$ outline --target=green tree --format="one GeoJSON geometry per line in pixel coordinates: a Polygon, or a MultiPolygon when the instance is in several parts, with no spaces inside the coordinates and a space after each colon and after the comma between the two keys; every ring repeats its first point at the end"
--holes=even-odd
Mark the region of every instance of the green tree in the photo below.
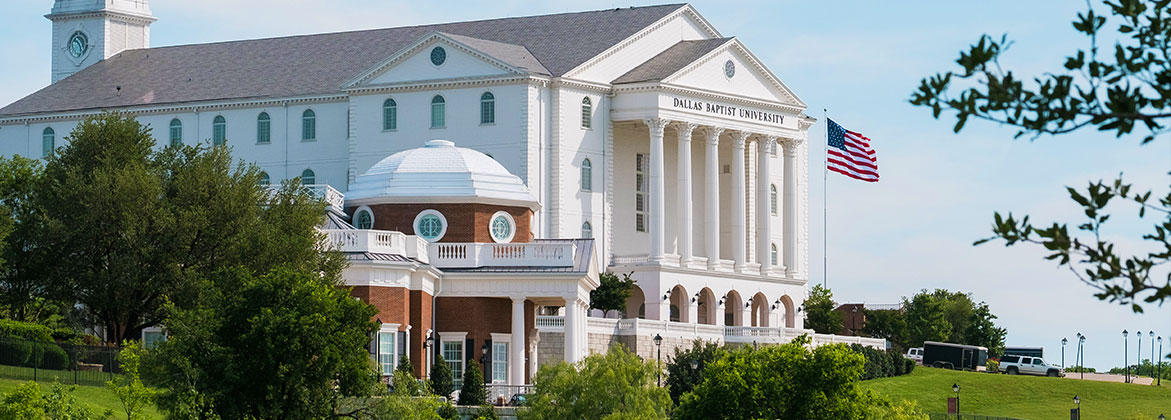
{"type": "Polygon", "coordinates": [[[666,364],[667,376],[666,383],[673,403],[677,404],[682,395],[689,392],[702,382],[703,374],[706,367],[726,353],[725,349],[713,342],[706,342],[697,339],[690,348],[685,350],[681,347],[676,347],[673,355],[666,364]],[[694,369],[691,363],[695,364],[694,369]]]}
{"type": "Polygon", "coordinates": [[[0,298],[10,318],[21,321],[36,322],[47,305],[52,306],[48,299],[50,285],[47,281],[46,264],[44,260],[43,234],[45,219],[35,199],[35,193],[43,181],[44,168],[40,161],[15,156],[10,158],[0,158],[0,231],[0,298]]]}
{"type": "Polygon", "coordinates": [[[172,413],[213,413],[224,419],[311,419],[336,418],[335,412],[343,398],[368,396],[375,388],[377,373],[367,351],[370,336],[377,327],[371,320],[377,311],[371,306],[351,297],[341,283],[337,272],[305,272],[288,268],[278,268],[264,275],[255,276],[245,269],[223,270],[212,277],[213,286],[197,308],[187,309],[168,304],[170,338],[157,349],[151,360],[151,379],[164,390],[158,404],[172,413]]]}
{"type": "Polygon", "coordinates": [[[590,309],[595,309],[602,310],[605,316],[611,311],[626,312],[626,301],[631,297],[635,281],[630,277],[630,273],[624,273],[621,279],[613,273],[606,272],[599,275],[600,284],[598,288],[590,292],[590,309]]]}
{"type": "Polygon", "coordinates": [[[441,397],[450,398],[455,391],[452,370],[441,354],[436,354],[434,362],[431,369],[430,382],[432,393],[441,397]]]}
{"type": "Polygon", "coordinates": [[[809,298],[807,298],[804,304],[806,314],[805,327],[823,334],[836,334],[841,331],[843,324],[844,314],[835,310],[837,304],[833,299],[833,295],[831,290],[820,285],[815,285],[811,291],[809,298]]]}
{"type": "Polygon", "coordinates": [[[479,406],[487,403],[487,393],[484,382],[479,363],[473,360],[469,360],[465,362],[465,367],[459,394],[458,404],[462,406],[479,406]]]}
{"type": "Polygon", "coordinates": [[[260,185],[260,170],[253,165],[235,164],[225,147],[181,146],[157,150],[149,129],[130,117],[114,113],[87,118],[71,133],[68,144],[48,158],[40,186],[34,192],[35,209],[40,209],[44,218],[36,249],[45,253],[32,260],[45,262],[42,284],[55,285],[54,296],[83,304],[86,311],[107,331],[106,341],[115,342],[137,338],[143,328],[159,324],[164,317],[163,304],[168,300],[179,308],[190,308],[198,304],[209,274],[225,268],[242,267],[259,276],[280,265],[311,271],[333,271],[345,263],[336,253],[326,253],[316,226],[320,223],[324,204],[303,191],[295,182],[287,183],[275,195],[260,185]]]}
{"type": "Polygon", "coordinates": [[[998,318],[991,311],[986,303],[980,302],[975,308],[972,315],[972,320],[969,324],[965,334],[968,343],[983,346],[988,348],[989,356],[998,358],[1003,355],[1007,333],[1006,329],[996,326],[993,321],[998,318]]]}
{"type": "Polygon", "coordinates": [[[946,301],[933,294],[927,293],[925,290],[909,299],[904,298],[904,306],[906,310],[906,321],[909,341],[907,345],[911,347],[921,347],[924,341],[947,341],[952,331],[952,325],[947,321],[946,306],[946,301]]]}
{"type": "MultiPolygon", "coordinates": [[[[1012,43],[1005,36],[998,39],[984,35],[955,61],[960,68],[923,79],[909,101],[914,105],[930,108],[937,119],[945,109],[956,116],[955,132],[959,132],[971,117],[1014,127],[1018,136],[1058,135],[1093,128],[1122,137],[1138,129],[1144,136],[1140,144],[1147,144],[1168,130],[1164,125],[1171,113],[1171,51],[1167,29],[1171,26],[1171,14],[1167,0],[1120,0],[1103,2],[1110,15],[1098,14],[1091,5],[1073,21],[1073,28],[1087,38],[1087,46],[1068,55],[1061,67],[1049,69],[1036,76],[1020,76],[1003,67],[999,61],[1012,43]],[[1099,40],[1110,40],[1114,47],[1100,53],[1099,40]],[[1113,31],[1104,28],[1112,21],[1113,31]]],[[[1151,201],[1151,192],[1136,192],[1120,177],[1112,182],[1092,181],[1084,191],[1067,186],[1067,191],[1085,215],[1073,232],[1062,222],[1033,224],[1028,216],[1019,218],[995,212],[991,238],[976,241],[1002,240],[1008,246],[1030,244],[1042,247],[1048,252],[1045,258],[1069,269],[1073,276],[1094,289],[1097,298],[1131,306],[1134,312],[1143,312],[1139,302],[1156,303],[1171,297],[1171,274],[1160,280],[1151,273],[1171,260],[1171,187],[1166,196],[1151,201]],[[1151,249],[1132,253],[1114,247],[1117,240],[1108,238],[1104,227],[1113,210],[1107,206],[1120,201],[1134,205],[1141,220],[1150,212],[1156,219],[1151,229],[1140,237],[1151,249]]]]}
{"type": "Polygon", "coordinates": [[[656,386],[656,375],[658,371],[653,361],[645,361],[616,344],[605,354],[593,354],[574,365],[564,362],[542,366],[533,380],[534,390],[529,407],[520,410],[517,415],[520,420],[571,420],[666,419],[671,402],[667,389],[656,386]]]}
{"type": "Polygon", "coordinates": [[[873,401],[858,386],[865,362],[864,357],[842,345],[825,345],[810,350],[808,336],[803,336],[789,343],[777,346],[745,347],[732,351],[706,368],[703,382],[692,392],[684,395],[679,406],[672,416],[676,419],[805,419],[812,420],[863,419],[873,401]]]}
{"type": "Polygon", "coordinates": [[[908,348],[909,337],[906,316],[902,310],[875,310],[865,309],[865,324],[863,330],[864,334],[871,337],[888,339],[891,342],[892,346],[900,351],[908,348]]]}
{"type": "Polygon", "coordinates": [[[408,357],[404,355],[404,356],[400,358],[399,362],[396,368],[396,372],[403,372],[412,377],[414,377],[414,373],[413,366],[410,361],[408,357]]]}
{"type": "Polygon", "coordinates": [[[145,410],[155,398],[157,391],[144,385],[140,377],[140,371],[143,349],[135,342],[127,342],[118,355],[118,361],[123,372],[116,376],[114,380],[108,381],[106,385],[115,395],[122,405],[127,420],[137,420],[145,418],[145,410]]]}

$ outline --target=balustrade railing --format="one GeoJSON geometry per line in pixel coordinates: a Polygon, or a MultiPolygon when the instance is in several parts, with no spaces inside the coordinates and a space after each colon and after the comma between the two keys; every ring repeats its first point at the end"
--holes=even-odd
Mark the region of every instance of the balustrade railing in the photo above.
{"type": "Polygon", "coordinates": [[[487,243],[432,243],[429,247],[429,254],[432,265],[442,268],[511,267],[535,266],[540,267],[571,267],[574,263],[575,245],[570,242],[559,243],[542,242],[536,243],[495,244],[487,243]]]}
{"type": "Polygon", "coordinates": [[[334,210],[340,212],[344,211],[344,195],[339,191],[327,184],[310,184],[304,186],[312,192],[312,194],[316,197],[324,201],[334,210]]]}
{"type": "Polygon", "coordinates": [[[400,232],[373,230],[349,229],[326,229],[322,231],[327,235],[328,239],[340,252],[366,252],[405,255],[409,255],[407,244],[408,239],[406,235],[400,232]]]}
{"type": "MultiPolygon", "coordinates": [[[[653,336],[657,334],[715,340],[732,343],[749,343],[754,342],[775,344],[788,342],[802,335],[810,335],[815,346],[837,343],[858,344],[881,349],[885,348],[885,340],[881,339],[862,337],[815,334],[812,330],[777,327],[725,326],[642,319],[622,319],[587,317],[587,328],[591,333],[622,335],[634,335],[653,336]]],[[[563,316],[538,316],[536,324],[539,329],[553,331],[562,331],[565,325],[563,316]]]]}

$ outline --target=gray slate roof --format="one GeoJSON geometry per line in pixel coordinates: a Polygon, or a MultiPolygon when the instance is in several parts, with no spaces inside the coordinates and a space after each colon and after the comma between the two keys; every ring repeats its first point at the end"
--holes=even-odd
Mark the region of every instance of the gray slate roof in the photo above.
{"type": "Polygon", "coordinates": [[[131,50],[120,53],[0,109],[0,118],[47,112],[101,109],[154,104],[171,104],[201,101],[259,99],[340,93],[340,86],[429,33],[435,31],[463,37],[458,40],[503,55],[504,60],[538,74],[561,75],[680,8],[683,3],[654,6],[440,24],[131,50]]]}
{"type": "Polygon", "coordinates": [[[614,80],[613,84],[635,83],[653,81],[659,81],[677,72],[733,38],[714,38],[716,39],[682,41],[669,48],[647,61],[614,80]]]}

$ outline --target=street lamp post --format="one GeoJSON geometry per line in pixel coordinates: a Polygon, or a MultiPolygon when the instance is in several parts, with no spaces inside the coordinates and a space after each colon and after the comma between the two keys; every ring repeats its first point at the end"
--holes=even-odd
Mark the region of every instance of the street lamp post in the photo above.
{"type": "Polygon", "coordinates": [[[1084,343],[1087,337],[1078,332],[1079,339],[1078,346],[1078,351],[1080,358],[1078,363],[1080,374],[1080,379],[1084,379],[1085,368],[1084,359],[1084,343]]]}
{"type": "Polygon", "coordinates": [[[1125,371],[1124,382],[1129,383],[1130,382],[1129,375],[1129,366],[1127,356],[1128,358],[1128,340],[1127,342],[1128,331],[1124,329],[1122,333],[1124,338],[1124,367],[1125,371]]]}
{"type": "Polygon", "coordinates": [[[1076,394],[1073,398],[1073,402],[1075,403],[1077,416],[1076,419],[1079,420],[1081,419],[1080,410],[1080,399],[1076,394]]]}
{"type": "Polygon", "coordinates": [[[657,351],[656,363],[657,369],[657,383],[661,388],[661,349],[662,339],[661,335],[657,334],[653,339],[654,344],[656,345],[657,351]]]}
{"type": "Polygon", "coordinates": [[[1067,368],[1066,364],[1065,363],[1065,347],[1067,343],[1068,340],[1064,337],[1061,341],[1062,345],[1062,364],[1061,364],[1063,369],[1067,368]]]}
{"type": "Polygon", "coordinates": [[[1141,330],[1137,331],[1136,358],[1136,363],[1135,380],[1140,376],[1141,368],[1141,339],[1143,335],[1141,330]]]}
{"type": "Polygon", "coordinates": [[[1162,342],[1162,338],[1160,335],[1157,339],[1159,343],[1159,353],[1160,357],[1158,363],[1157,386],[1161,386],[1161,369],[1163,362],[1162,363],[1163,357],[1162,342]]]}
{"type": "Polygon", "coordinates": [[[854,305],[852,309],[851,324],[851,335],[857,335],[856,328],[856,321],[858,309],[858,305],[854,305]]]}
{"type": "Polygon", "coordinates": [[[956,396],[956,415],[960,414],[960,386],[957,384],[953,384],[953,385],[952,389],[956,396]]]}
{"type": "MultiPolygon", "coordinates": [[[[427,350],[427,355],[432,355],[432,348],[434,343],[434,333],[429,331],[425,339],[425,343],[427,350]]],[[[431,371],[429,362],[426,360],[424,360],[423,364],[425,371],[425,377],[429,378],[431,371]]],[[[432,356],[430,362],[433,363],[434,357],[432,356]]]]}
{"type": "MultiPolygon", "coordinates": [[[[1151,351],[1150,356],[1152,363],[1156,363],[1154,358],[1155,354],[1154,352],[1155,348],[1155,335],[1152,329],[1151,331],[1148,332],[1148,336],[1151,340],[1151,347],[1152,347],[1151,351]]],[[[1155,375],[1155,367],[1156,366],[1152,365],[1150,373],[1153,379],[1155,375]]]]}

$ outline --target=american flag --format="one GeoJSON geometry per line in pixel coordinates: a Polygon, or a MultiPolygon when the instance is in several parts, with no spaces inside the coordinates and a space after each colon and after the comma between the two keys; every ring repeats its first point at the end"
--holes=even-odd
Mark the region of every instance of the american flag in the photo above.
{"type": "Polygon", "coordinates": [[[868,182],[878,182],[879,176],[876,155],[870,144],[870,139],[859,133],[847,130],[832,120],[828,120],[827,158],[827,169],[845,175],[852,178],[868,182]]]}

